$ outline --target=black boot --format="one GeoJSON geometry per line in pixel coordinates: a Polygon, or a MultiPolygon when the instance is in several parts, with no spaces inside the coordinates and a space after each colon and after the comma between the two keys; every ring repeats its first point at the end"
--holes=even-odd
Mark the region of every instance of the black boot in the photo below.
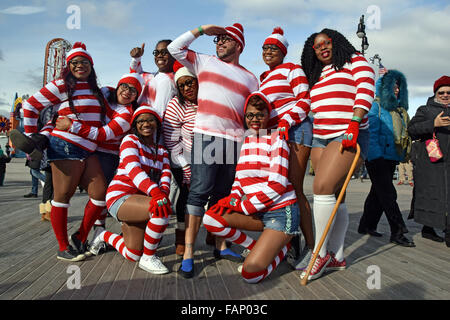
{"type": "Polygon", "coordinates": [[[31,160],[30,167],[35,169],[39,169],[40,165],[43,155],[43,151],[47,148],[49,144],[49,140],[46,136],[39,133],[32,133],[29,137],[23,133],[16,129],[12,129],[9,135],[11,141],[16,148],[24,152],[30,156],[31,160]]]}
{"type": "Polygon", "coordinates": [[[402,234],[397,234],[395,235],[391,235],[390,242],[393,243],[397,244],[404,247],[415,247],[415,245],[413,241],[407,238],[402,234]]]}
{"type": "Polygon", "coordinates": [[[447,247],[450,247],[450,230],[447,229],[445,232],[445,242],[447,247]]]}
{"type": "Polygon", "coordinates": [[[424,225],[422,229],[422,237],[433,241],[440,242],[444,242],[444,238],[437,235],[435,231],[432,227],[426,226],[424,225]]]}

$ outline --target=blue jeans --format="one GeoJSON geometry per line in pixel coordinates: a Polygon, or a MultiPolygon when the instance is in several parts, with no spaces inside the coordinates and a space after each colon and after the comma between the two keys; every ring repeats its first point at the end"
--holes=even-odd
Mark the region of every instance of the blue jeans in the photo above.
{"type": "Polygon", "coordinates": [[[48,161],[63,160],[79,160],[81,161],[86,159],[92,153],[79,147],[64,140],[54,136],[50,136],[49,142],[49,146],[47,150],[48,161]]]}
{"type": "Polygon", "coordinates": [[[205,212],[205,205],[209,202],[210,207],[215,204],[219,200],[229,195],[234,180],[237,161],[239,153],[238,147],[238,143],[226,139],[195,133],[192,147],[191,158],[191,183],[187,201],[186,212],[191,215],[199,216],[203,216],[205,212]]]}
{"type": "Polygon", "coordinates": [[[290,128],[288,132],[289,136],[289,142],[294,142],[297,144],[303,145],[307,147],[311,147],[312,143],[313,136],[312,131],[313,128],[311,119],[307,116],[301,123],[290,128]]]}
{"type": "MultiPolygon", "coordinates": [[[[357,141],[360,146],[360,155],[362,159],[366,160],[367,158],[369,146],[369,130],[360,130],[359,132],[357,141]]],[[[343,134],[341,135],[333,138],[327,139],[323,139],[315,137],[313,138],[312,147],[313,148],[324,148],[330,143],[334,141],[341,142],[342,142],[343,138],[343,134]]]]}
{"type": "Polygon", "coordinates": [[[111,153],[101,152],[96,150],[94,154],[98,157],[107,185],[109,185],[114,177],[116,173],[120,158],[119,157],[119,156],[111,153]]]}
{"type": "Polygon", "coordinates": [[[36,194],[38,194],[38,190],[39,180],[45,182],[45,175],[41,172],[38,170],[34,169],[30,169],[30,173],[32,177],[32,188],[31,193],[36,194]]]}
{"type": "Polygon", "coordinates": [[[296,235],[300,233],[299,227],[300,223],[300,214],[299,209],[297,203],[295,203],[276,210],[259,213],[257,214],[264,224],[264,228],[268,228],[274,230],[283,232],[288,235],[296,235]]]}

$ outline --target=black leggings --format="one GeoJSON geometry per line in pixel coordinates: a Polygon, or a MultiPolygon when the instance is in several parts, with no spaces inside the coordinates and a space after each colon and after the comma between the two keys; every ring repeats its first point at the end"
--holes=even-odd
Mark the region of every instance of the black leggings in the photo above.
{"type": "Polygon", "coordinates": [[[176,206],[175,207],[177,218],[177,222],[185,222],[185,213],[188,195],[189,195],[189,190],[186,184],[182,185],[183,177],[183,172],[182,168],[171,168],[171,171],[180,190],[179,195],[175,201],[176,206]]]}

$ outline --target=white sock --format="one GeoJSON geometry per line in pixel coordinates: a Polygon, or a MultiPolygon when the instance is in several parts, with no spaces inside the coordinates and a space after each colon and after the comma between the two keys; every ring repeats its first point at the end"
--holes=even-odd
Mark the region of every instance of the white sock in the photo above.
{"type": "Polygon", "coordinates": [[[329,250],[335,253],[336,260],[341,261],[344,259],[344,244],[346,233],[348,226],[349,222],[349,218],[347,208],[345,202],[339,205],[337,212],[335,216],[333,229],[330,231],[330,235],[328,243],[329,250]]]}
{"type": "MultiPolygon", "coordinates": [[[[334,194],[330,195],[318,195],[314,194],[313,211],[314,222],[315,228],[315,243],[314,252],[316,252],[318,245],[326,227],[334,207],[336,203],[336,199],[334,194]]],[[[328,239],[332,230],[334,222],[333,222],[328,233],[326,238],[319,252],[320,257],[325,257],[327,252],[327,245],[328,239]]]]}

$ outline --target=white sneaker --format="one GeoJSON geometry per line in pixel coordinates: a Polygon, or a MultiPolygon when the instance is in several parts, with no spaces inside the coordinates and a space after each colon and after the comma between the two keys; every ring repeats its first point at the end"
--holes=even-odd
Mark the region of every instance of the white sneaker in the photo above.
{"type": "Polygon", "coordinates": [[[151,256],[143,256],[140,258],[139,265],[140,268],[150,273],[155,274],[164,274],[169,273],[168,269],[155,254],[151,256]]]}
{"type": "Polygon", "coordinates": [[[242,274],[243,264],[240,264],[237,269],[237,271],[241,274],[242,274]]]}
{"type": "Polygon", "coordinates": [[[246,248],[246,250],[245,248],[241,254],[241,256],[245,258],[249,255],[251,250],[246,248]]]}
{"type": "Polygon", "coordinates": [[[102,238],[101,239],[100,234],[106,229],[99,227],[97,228],[96,228],[92,239],[93,239],[89,246],[89,252],[94,255],[98,255],[101,249],[107,248],[106,247],[106,245],[102,238]]]}

